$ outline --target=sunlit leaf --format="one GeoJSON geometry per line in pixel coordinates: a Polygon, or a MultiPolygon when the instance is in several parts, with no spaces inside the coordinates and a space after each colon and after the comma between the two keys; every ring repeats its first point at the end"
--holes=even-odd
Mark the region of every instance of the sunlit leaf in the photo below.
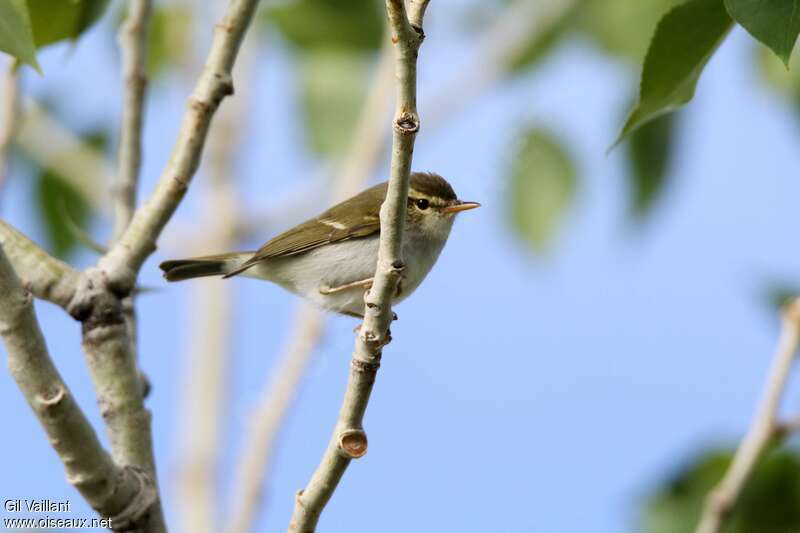
{"type": "Polygon", "coordinates": [[[639,102],[627,119],[617,142],[645,123],[662,114],[672,111],[690,101],[693,97],[698,80],[705,66],[732,26],[732,22],[720,0],[690,0],[665,14],[659,23],[645,59],[641,80],[639,102]]]}
{"type": "Polygon", "coordinates": [[[355,122],[363,102],[365,82],[370,61],[364,54],[345,51],[310,51],[302,54],[300,61],[303,89],[302,93],[307,130],[311,147],[318,153],[328,155],[339,153],[348,147],[355,122]]]}
{"type": "Polygon", "coordinates": [[[268,7],[264,12],[264,16],[275,24],[283,36],[294,45],[303,49],[341,47],[345,48],[374,49],[379,48],[383,34],[384,22],[384,3],[371,0],[296,0],[285,4],[268,7]]]}
{"type": "Polygon", "coordinates": [[[20,61],[30,65],[41,72],[36,56],[36,46],[34,41],[29,12],[25,0],[0,0],[0,51],[6,52],[20,61]]]}
{"type": "Polygon", "coordinates": [[[645,124],[631,134],[626,145],[629,167],[629,177],[631,196],[631,212],[635,217],[640,218],[648,214],[666,185],[669,174],[669,167],[673,153],[676,121],[677,114],[665,114],[645,124]]]}
{"type": "Polygon", "coordinates": [[[32,24],[34,39],[37,46],[43,46],[63,40],[74,40],[98,19],[108,6],[109,0],[27,0],[32,24]]]}
{"type": "Polygon", "coordinates": [[[725,5],[730,16],[743,27],[755,38],[771,49],[784,63],[788,69],[791,54],[800,33],[800,0],[725,0],[725,5]]]}
{"type": "MultiPolygon", "coordinates": [[[[743,491],[729,518],[725,533],[787,533],[800,531],[800,458],[796,450],[771,451],[758,465],[743,491]]],[[[712,452],[699,457],[691,464],[684,468],[652,498],[646,509],[643,532],[648,533],[691,533],[697,524],[706,495],[721,479],[730,463],[733,454],[727,452],[712,452]]]]}
{"type": "Polygon", "coordinates": [[[521,137],[510,174],[509,198],[511,226],[533,249],[541,251],[548,245],[558,224],[569,206],[576,190],[576,170],[568,153],[559,141],[548,132],[538,128],[525,131],[521,137]]]}

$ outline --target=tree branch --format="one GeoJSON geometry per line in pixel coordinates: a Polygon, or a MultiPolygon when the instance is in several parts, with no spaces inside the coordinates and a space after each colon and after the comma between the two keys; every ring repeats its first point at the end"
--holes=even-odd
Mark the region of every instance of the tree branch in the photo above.
{"type": "Polygon", "coordinates": [[[785,428],[778,420],[778,411],[789,373],[794,362],[800,341],[800,299],[795,299],[782,310],[782,329],[775,355],[767,378],[758,409],[751,425],[722,480],[707,496],[700,521],[695,533],[717,533],[722,529],[759,460],[767,448],[776,438],[780,437],[785,428]]]}
{"type": "Polygon", "coordinates": [[[153,0],[132,0],[129,4],[127,17],[119,30],[118,39],[121,51],[123,68],[124,90],[118,161],[118,171],[117,182],[113,192],[115,211],[114,241],[120,237],[130,222],[135,208],[137,188],[141,164],[141,152],[143,121],[143,111],[147,78],[145,70],[148,29],[153,0]]]}
{"type": "Polygon", "coordinates": [[[416,62],[419,48],[423,40],[422,21],[428,0],[417,0],[410,2],[408,16],[403,0],[387,0],[386,4],[392,41],[395,45],[395,68],[397,79],[397,104],[393,127],[393,146],[390,176],[387,195],[381,209],[381,228],[379,249],[373,288],[365,294],[365,317],[355,344],[348,384],[335,429],[321,462],[305,489],[298,491],[289,531],[307,533],[313,532],[324,507],[329,500],[351,460],[363,456],[367,450],[367,438],[362,426],[362,421],[380,363],[382,347],[390,341],[389,326],[392,320],[391,301],[404,268],[401,254],[410,171],[414,142],[420,123],[416,108],[416,62]]]}
{"type": "MultiPolygon", "coordinates": [[[[322,312],[305,304],[300,304],[289,338],[289,342],[282,352],[276,367],[261,394],[261,401],[253,413],[233,482],[234,492],[232,509],[226,516],[232,517],[227,533],[246,533],[252,530],[260,509],[270,464],[282,423],[294,400],[296,391],[322,334],[325,318],[322,312]]],[[[391,50],[387,45],[381,52],[372,82],[346,155],[332,183],[332,203],[337,203],[357,193],[376,167],[383,147],[381,135],[389,109],[389,102],[394,74],[391,50]]]]}
{"type": "Polygon", "coordinates": [[[112,518],[112,527],[122,529],[145,513],[156,498],[156,491],[149,476],[134,467],[118,468],[102,447],[93,429],[60,376],[49,355],[33,309],[31,295],[21,284],[3,250],[4,246],[0,246],[0,334],[4,339],[10,372],[48,436],[49,440],[64,465],[68,481],[79,491],[89,504],[103,516],[112,518]]]}
{"type": "Polygon", "coordinates": [[[49,301],[65,309],[69,306],[75,294],[77,284],[80,274],[65,263],[51,256],[6,222],[0,219],[0,244],[4,249],[8,259],[16,271],[22,274],[22,284],[38,298],[49,301]]]}
{"type": "Polygon", "coordinates": [[[157,239],[185,194],[189,184],[198,167],[211,121],[223,98],[233,93],[233,85],[231,71],[244,36],[259,0],[232,0],[223,21],[216,25],[214,40],[202,73],[188,102],[188,108],[170,159],[153,194],[136,212],[125,232],[101,261],[101,266],[112,275],[111,283],[125,292],[132,288],[139,269],[146,259],[154,250],[157,239]]]}

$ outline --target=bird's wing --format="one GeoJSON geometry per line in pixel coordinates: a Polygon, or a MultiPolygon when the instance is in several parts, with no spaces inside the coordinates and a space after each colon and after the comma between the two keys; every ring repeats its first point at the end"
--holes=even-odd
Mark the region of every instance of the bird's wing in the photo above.
{"type": "Polygon", "coordinates": [[[379,210],[388,189],[385,182],[365,191],[354,197],[329,209],[316,218],[305,222],[273,238],[256,251],[252,257],[225,277],[229,277],[241,273],[259,262],[270,258],[290,256],[309,251],[328,244],[372,235],[380,231],[379,210]]]}

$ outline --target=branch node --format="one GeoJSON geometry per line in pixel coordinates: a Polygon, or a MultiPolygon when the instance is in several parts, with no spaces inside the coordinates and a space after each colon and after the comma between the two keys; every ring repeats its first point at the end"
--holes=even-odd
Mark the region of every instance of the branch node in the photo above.
{"type": "Polygon", "coordinates": [[[356,459],[362,457],[367,453],[368,443],[366,433],[360,429],[348,429],[341,432],[338,437],[338,450],[345,458],[352,459],[356,459]]]}
{"type": "Polygon", "coordinates": [[[401,114],[398,118],[396,118],[393,125],[396,132],[403,135],[409,135],[416,134],[420,128],[420,122],[418,114],[406,111],[401,114]]]}
{"type": "Polygon", "coordinates": [[[219,91],[218,97],[220,100],[226,96],[233,95],[234,93],[234,88],[232,76],[230,74],[220,73],[216,73],[215,77],[218,83],[219,91]]]}
{"type": "Polygon", "coordinates": [[[355,372],[362,373],[371,373],[376,374],[380,366],[380,360],[372,361],[368,361],[355,358],[351,360],[351,367],[355,372]]]}
{"type": "Polygon", "coordinates": [[[44,410],[46,410],[61,403],[66,398],[66,390],[63,386],[57,385],[53,392],[51,397],[44,394],[38,395],[36,398],[37,404],[44,410]]]}
{"type": "Polygon", "coordinates": [[[131,465],[124,466],[125,471],[131,474],[138,482],[139,489],[132,499],[124,509],[110,518],[116,529],[121,527],[124,528],[135,522],[145,514],[155,502],[157,498],[157,491],[152,478],[142,468],[131,465]]]}

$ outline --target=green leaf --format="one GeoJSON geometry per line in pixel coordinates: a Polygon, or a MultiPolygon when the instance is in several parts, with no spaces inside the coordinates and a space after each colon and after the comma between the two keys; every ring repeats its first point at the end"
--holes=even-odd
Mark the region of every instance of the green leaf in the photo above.
{"type": "MultiPolygon", "coordinates": [[[[800,457],[795,449],[768,451],[766,456],[760,461],[743,491],[729,518],[725,533],[787,533],[800,531],[800,457]]],[[[644,533],[691,533],[697,524],[705,498],[710,490],[719,482],[730,464],[732,453],[717,451],[701,455],[683,469],[652,498],[646,508],[644,533]]]]}
{"type": "MultiPolygon", "coordinates": [[[[36,177],[36,195],[38,202],[40,222],[44,228],[50,251],[57,256],[65,259],[85,238],[82,229],[91,217],[91,208],[82,195],[57,169],[38,166],[35,161],[18,152],[23,162],[34,169],[36,177]]],[[[99,129],[82,135],[83,141],[101,150],[105,150],[109,142],[109,135],[107,131],[99,129]]]]}
{"type": "Polygon", "coordinates": [[[36,59],[36,48],[33,36],[29,12],[25,0],[0,0],[0,51],[6,52],[20,61],[28,64],[41,73],[41,69],[36,59]]]}
{"type": "Polygon", "coordinates": [[[800,33],[800,0],[725,0],[725,6],[730,16],[743,27],[755,38],[771,49],[783,62],[788,69],[791,54],[800,33]]]}
{"type": "Polygon", "coordinates": [[[645,58],[641,80],[639,102],[629,116],[616,143],[618,143],[637,128],[660,115],[674,110],[690,101],[693,97],[698,80],[705,66],[732,26],[732,22],[721,0],[690,0],[665,14],[659,23],[645,58]]]}
{"type": "Polygon", "coordinates": [[[560,142],[548,132],[542,129],[534,128],[523,133],[510,174],[509,200],[510,206],[510,221],[513,228],[528,244],[538,251],[544,250],[549,243],[556,228],[575,193],[577,180],[575,168],[569,155],[560,142]]]}
{"type": "Polygon", "coordinates": [[[98,19],[108,6],[109,0],[27,0],[36,45],[40,47],[63,40],[74,40],[98,19]]]}
{"type": "Polygon", "coordinates": [[[191,22],[191,14],[187,7],[182,5],[167,5],[155,7],[152,14],[150,31],[148,37],[147,72],[149,76],[156,77],[165,71],[171,66],[181,62],[186,54],[187,47],[190,42],[191,22]]]}
{"type": "Polygon", "coordinates": [[[263,11],[267,20],[272,21],[287,40],[301,49],[338,47],[377,50],[380,46],[383,37],[384,17],[383,4],[370,0],[297,0],[284,5],[269,8],[263,11]]]}
{"type": "Polygon", "coordinates": [[[630,210],[634,217],[639,219],[647,215],[664,189],[667,179],[674,145],[676,114],[667,114],[659,117],[647,123],[632,133],[626,146],[629,166],[629,178],[631,194],[630,210]]]}
{"type": "Polygon", "coordinates": [[[348,148],[351,134],[363,102],[365,81],[370,61],[366,54],[339,50],[325,51],[308,51],[299,57],[303,88],[302,93],[306,127],[312,149],[319,154],[332,155],[339,153],[348,148]]]}
{"type": "Polygon", "coordinates": [[[88,220],[90,212],[88,205],[84,202],[77,190],[70,185],[54,171],[50,169],[44,169],[37,178],[37,195],[40,211],[41,222],[45,229],[50,251],[59,258],[66,258],[79,242],[75,233],[71,228],[69,219],[79,227],[83,226],[88,220]]]}

